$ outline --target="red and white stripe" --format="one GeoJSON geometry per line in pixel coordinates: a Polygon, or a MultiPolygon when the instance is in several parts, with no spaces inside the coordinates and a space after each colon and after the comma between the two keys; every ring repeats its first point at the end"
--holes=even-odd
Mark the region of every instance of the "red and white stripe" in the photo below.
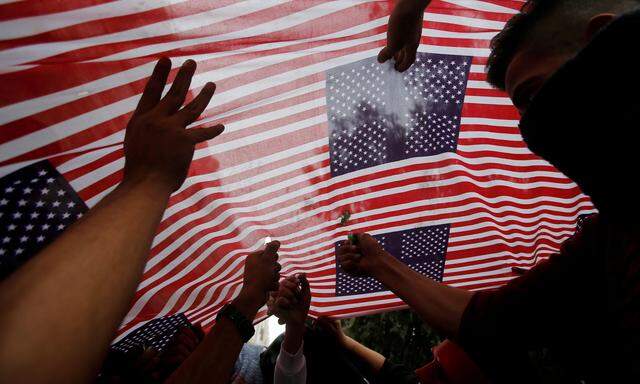
{"type": "Polygon", "coordinates": [[[245,254],[260,248],[267,236],[281,241],[282,274],[306,272],[312,285],[312,315],[351,316],[400,308],[404,304],[390,293],[335,298],[334,243],[354,229],[378,233],[450,222],[451,230],[444,277],[446,283],[474,290],[500,286],[514,277],[512,266],[529,267],[553,253],[574,232],[577,215],[594,211],[590,202],[569,180],[527,150],[517,130],[518,115],[505,95],[486,84],[484,70],[490,40],[523,3],[517,0],[434,0],[426,14],[421,51],[473,56],[457,152],[387,164],[337,177],[330,177],[324,76],[325,70],[376,55],[384,41],[391,2],[370,0],[314,1],[259,0],[235,1],[138,0],[118,1],[72,0],[61,2],[0,2],[0,82],[9,92],[0,92],[0,172],[4,174],[46,157],[60,170],[91,207],[119,183],[123,165],[123,129],[158,56],[172,56],[175,70],[189,56],[199,63],[190,94],[194,95],[208,81],[216,81],[219,91],[197,125],[213,121],[225,123],[227,130],[223,136],[198,147],[186,184],[173,195],[159,229],[132,308],[120,329],[124,333],[155,317],[186,311],[191,320],[209,326],[219,308],[240,290],[245,254]],[[353,213],[348,228],[337,225],[345,208],[353,213]]]}

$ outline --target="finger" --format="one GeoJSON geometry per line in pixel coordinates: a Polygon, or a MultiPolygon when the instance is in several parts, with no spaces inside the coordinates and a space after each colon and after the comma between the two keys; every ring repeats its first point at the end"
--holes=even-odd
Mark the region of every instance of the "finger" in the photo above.
{"type": "Polygon", "coordinates": [[[215,91],[216,87],[214,83],[208,82],[203,88],[199,94],[188,104],[173,116],[181,125],[186,126],[196,121],[208,105],[215,91]]]}
{"type": "Polygon", "coordinates": [[[307,279],[306,274],[302,274],[300,277],[300,289],[301,297],[303,298],[304,302],[309,303],[311,296],[310,285],[307,279]]]}
{"type": "Polygon", "coordinates": [[[160,99],[171,69],[171,62],[167,57],[162,57],[155,65],[153,72],[146,85],[135,111],[136,116],[147,112],[157,105],[160,99]]]}
{"type": "Polygon", "coordinates": [[[282,281],[288,283],[288,285],[297,285],[298,281],[297,277],[294,275],[292,275],[287,277],[282,281]]]}
{"type": "Polygon", "coordinates": [[[387,61],[393,57],[395,53],[395,51],[390,48],[391,47],[385,46],[379,53],[377,59],[379,63],[383,63],[387,61]]]}
{"type": "Polygon", "coordinates": [[[405,56],[405,52],[402,48],[402,50],[398,51],[395,57],[395,63],[394,68],[398,71],[399,71],[400,65],[404,60],[405,56]]]}
{"type": "MultiPolygon", "coordinates": [[[[278,295],[278,298],[284,298],[290,301],[290,302],[294,302],[298,299],[296,299],[295,291],[286,289],[287,290],[281,290],[278,295]]],[[[278,302],[278,299],[276,299],[276,302],[278,302]]]]}
{"type": "Polygon", "coordinates": [[[184,62],[174,80],[170,89],[163,99],[160,102],[159,107],[162,113],[169,114],[169,115],[175,113],[182,105],[186,97],[194,73],[196,69],[196,63],[192,60],[188,60],[184,62]]]}
{"type": "Polygon", "coordinates": [[[191,141],[195,144],[209,140],[210,140],[220,135],[225,129],[224,125],[219,124],[211,127],[206,127],[190,129],[186,130],[186,134],[190,137],[191,141]]]}
{"type": "Polygon", "coordinates": [[[277,253],[280,247],[280,242],[278,241],[272,241],[266,245],[264,252],[264,254],[272,255],[277,257],[277,253]]]}
{"type": "Polygon", "coordinates": [[[360,258],[360,254],[356,253],[347,253],[340,255],[337,258],[338,263],[342,263],[348,261],[355,261],[355,260],[360,258]]]}
{"type": "Polygon", "coordinates": [[[277,275],[278,280],[279,278],[279,273],[282,267],[281,264],[277,263],[276,264],[275,262],[274,271],[277,275]]]}
{"type": "Polygon", "coordinates": [[[354,261],[350,260],[346,260],[341,263],[340,264],[343,270],[347,272],[347,273],[351,273],[353,271],[357,268],[357,264],[354,261]]]}
{"type": "Polygon", "coordinates": [[[289,277],[281,282],[281,288],[285,288],[282,290],[290,289],[288,290],[292,290],[296,289],[298,284],[297,281],[291,281],[289,277]]]}
{"type": "Polygon", "coordinates": [[[284,297],[279,297],[276,301],[276,305],[281,309],[289,310],[290,309],[293,307],[293,303],[292,300],[289,299],[284,297]]]}
{"type": "Polygon", "coordinates": [[[410,68],[413,63],[415,62],[416,56],[416,50],[412,48],[408,47],[406,47],[402,50],[405,51],[402,62],[398,64],[397,70],[401,72],[403,72],[410,68]]]}

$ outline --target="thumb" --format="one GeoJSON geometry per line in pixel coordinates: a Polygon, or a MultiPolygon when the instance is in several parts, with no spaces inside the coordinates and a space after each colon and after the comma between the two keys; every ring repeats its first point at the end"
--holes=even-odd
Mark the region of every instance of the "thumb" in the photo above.
{"type": "Polygon", "coordinates": [[[395,54],[397,50],[395,50],[388,46],[385,46],[379,53],[377,59],[379,63],[383,63],[387,61],[392,58],[395,54]]]}
{"type": "Polygon", "coordinates": [[[280,242],[278,241],[272,241],[266,245],[264,253],[267,254],[269,254],[275,256],[280,247],[280,242]]]}
{"type": "Polygon", "coordinates": [[[310,286],[305,273],[303,273],[299,275],[300,284],[302,293],[305,297],[309,295],[310,295],[310,286]]]}
{"type": "Polygon", "coordinates": [[[214,126],[191,129],[187,129],[186,133],[191,139],[194,144],[195,144],[215,138],[223,132],[225,128],[222,124],[219,124],[214,126]]]}

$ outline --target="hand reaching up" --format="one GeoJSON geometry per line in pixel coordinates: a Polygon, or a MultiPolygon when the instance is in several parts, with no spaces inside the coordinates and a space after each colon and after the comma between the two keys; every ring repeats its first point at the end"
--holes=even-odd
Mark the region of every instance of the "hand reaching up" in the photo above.
{"type": "Polygon", "coordinates": [[[376,239],[368,234],[356,234],[357,245],[350,241],[343,242],[338,247],[336,252],[337,260],[346,273],[358,276],[372,276],[382,268],[384,268],[384,261],[393,257],[383,249],[376,239]]]}
{"type": "Polygon", "coordinates": [[[281,244],[277,241],[273,241],[266,245],[265,250],[252,253],[247,257],[245,264],[245,270],[243,280],[243,286],[238,298],[242,301],[248,301],[257,309],[264,305],[267,300],[269,292],[278,290],[279,272],[281,268],[278,262],[278,250],[281,244]]]}
{"type": "Polygon", "coordinates": [[[171,67],[170,59],[164,58],[158,61],[151,77],[147,84],[137,107],[126,129],[124,146],[125,154],[124,181],[152,180],[157,182],[158,188],[165,188],[171,192],[177,190],[185,180],[194,152],[195,144],[214,138],[224,131],[223,125],[217,125],[195,129],[184,129],[190,124],[194,122],[206,108],[215,91],[215,84],[207,83],[198,96],[181,109],[187,95],[191,81],[196,69],[196,63],[192,60],[187,60],[180,69],[168,93],[161,98],[171,67]]]}
{"type": "Polygon", "coordinates": [[[298,325],[302,326],[306,320],[310,305],[311,297],[310,287],[305,274],[301,274],[288,277],[281,282],[278,291],[272,294],[268,302],[269,312],[277,316],[280,323],[284,323],[298,325]]]}
{"type": "Polygon", "coordinates": [[[392,58],[395,60],[395,69],[400,72],[404,72],[414,63],[422,32],[424,10],[431,0],[399,0],[395,6],[388,23],[387,40],[386,46],[381,50],[378,56],[378,62],[383,63],[392,58]]]}

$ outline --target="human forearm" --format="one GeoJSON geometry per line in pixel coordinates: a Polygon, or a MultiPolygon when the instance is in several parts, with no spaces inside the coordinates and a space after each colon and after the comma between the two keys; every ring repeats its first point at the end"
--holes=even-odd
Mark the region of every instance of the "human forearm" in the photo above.
{"type": "Polygon", "coordinates": [[[345,335],[343,343],[344,348],[356,355],[368,364],[371,368],[374,373],[378,373],[383,366],[386,359],[383,355],[367,347],[353,339],[345,335]]]}
{"type": "Polygon", "coordinates": [[[150,178],[123,183],[54,242],[2,283],[0,291],[0,302],[3,308],[11,308],[0,315],[0,369],[2,380],[37,382],[45,381],[64,382],[90,381],[98,368],[116,329],[126,312],[139,279],[152,240],[166,205],[170,190],[162,187],[150,178]],[[37,361],[40,369],[33,371],[33,361],[37,361]]]}
{"type": "Polygon", "coordinates": [[[287,324],[283,342],[283,349],[289,353],[294,354],[299,350],[303,340],[304,327],[304,323],[302,324],[287,324]]]}
{"type": "MultiPolygon", "coordinates": [[[[169,379],[167,383],[229,383],[233,368],[244,342],[235,324],[226,317],[222,317],[216,323],[202,342],[169,379]]],[[[253,320],[264,302],[259,295],[242,292],[231,304],[242,313],[248,320],[253,320]]]]}
{"type": "Polygon", "coordinates": [[[462,315],[472,295],[470,292],[461,289],[450,287],[421,275],[393,257],[389,255],[381,260],[379,265],[372,269],[371,274],[397,295],[429,325],[451,337],[457,336],[462,315]]]}

